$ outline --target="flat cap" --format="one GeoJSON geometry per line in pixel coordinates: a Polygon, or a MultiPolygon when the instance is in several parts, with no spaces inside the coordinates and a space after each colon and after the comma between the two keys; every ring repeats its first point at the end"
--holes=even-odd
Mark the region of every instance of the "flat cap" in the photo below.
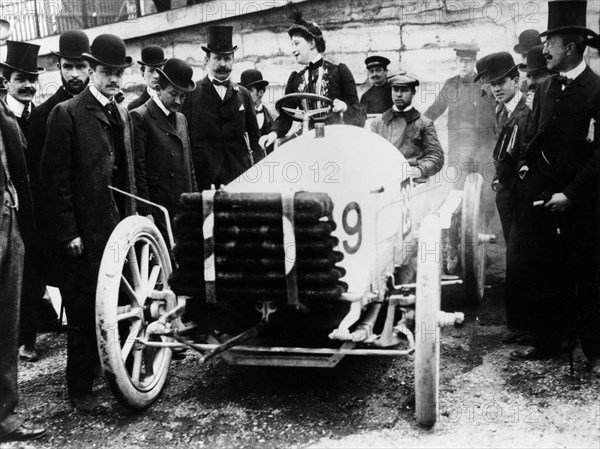
{"type": "Polygon", "coordinates": [[[418,86],[419,82],[418,78],[414,75],[403,71],[397,71],[390,73],[387,77],[388,84],[392,86],[396,85],[399,86],[418,86]]]}
{"type": "Polygon", "coordinates": [[[472,43],[464,43],[458,44],[452,50],[456,52],[457,56],[466,57],[471,57],[475,58],[476,54],[480,50],[478,46],[472,43]]]}

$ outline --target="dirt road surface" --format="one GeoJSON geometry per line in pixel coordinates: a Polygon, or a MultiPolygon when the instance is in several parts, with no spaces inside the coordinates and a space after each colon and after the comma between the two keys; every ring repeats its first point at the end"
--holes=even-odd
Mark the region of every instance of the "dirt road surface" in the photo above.
{"type": "Polygon", "coordinates": [[[437,424],[431,429],[419,428],[414,418],[413,362],[404,358],[346,357],[334,370],[255,367],[233,367],[218,358],[202,366],[194,353],[172,364],[166,389],[154,405],[143,413],[131,413],[116,403],[99,376],[96,391],[110,407],[109,413],[94,418],[74,413],[67,400],[64,387],[66,344],[65,334],[48,333],[40,336],[38,345],[43,358],[37,363],[20,362],[20,415],[26,419],[49,427],[49,436],[31,443],[4,443],[3,448],[280,448],[337,448],[468,447],[484,448],[549,447],[600,448],[600,379],[590,377],[583,354],[576,349],[574,376],[570,375],[567,354],[557,361],[511,362],[508,355],[515,345],[502,345],[499,341],[502,331],[502,263],[492,265],[486,303],[478,308],[465,308],[459,291],[444,291],[443,310],[466,312],[466,324],[462,329],[444,328],[441,348],[440,413],[437,424]]]}

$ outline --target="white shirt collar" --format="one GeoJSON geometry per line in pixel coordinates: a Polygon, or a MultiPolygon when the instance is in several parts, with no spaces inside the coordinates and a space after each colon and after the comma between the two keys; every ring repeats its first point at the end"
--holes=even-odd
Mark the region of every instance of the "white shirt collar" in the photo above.
{"type": "MultiPolygon", "coordinates": [[[[212,84],[212,81],[216,79],[213,75],[209,73],[208,76],[208,77],[212,84]]],[[[217,81],[222,82],[229,80],[230,77],[226,78],[225,80],[221,80],[217,79],[217,81]]]]}
{"type": "Polygon", "coordinates": [[[21,117],[24,109],[25,109],[25,105],[21,102],[13,97],[13,96],[9,94],[7,95],[6,96],[6,101],[10,109],[15,115],[18,119],[19,118],[21,117]]]}
{"type": "MultiPolygon", "coordinates": [[[[403,112],[407,112],[414,108],[412,104],[408,106],[403,110],[403,112]]],[[[396,105],[393,105],[392,108],[395,112],[400,112],[396,105]]]]}
{"type": "Polygon", "coordinates": [[[508,112],[509,116],[512,114],[521,99],[522,95],[521,90],[517,89],[515,94],[512,99],[505,103],[505,106],[508,112]]]}
{"type": "Polygon", "coordinates": [[[264,106],[262,103],[257,107],[255,107],[255,112],[258,112],[263,111],[264,106]]]}
{"type": "Polygon", "coordinates": [[[155,97],[157,94],[156,90],[151,88],[152,87],[147,86],[146,90],[150,97],[155,97]]]}
{"type": "Polygon", "coordinates": [[[314,57],[312,61],[309,61],[314,64],[315,63],[316,63],[322,59],[322,54],[319,53],[315,58],[314,57]]]}
{"type": "Polygon", "coordinates": [[[93,96],[99,101],[101,105],[105,107],[107,105],[111,102],[112,98],[110,99],[104,96],[94,85],[89,85],[89,89],[93,96]]]}
{"type": "Polygon", "coordinates": [[[583,59],[578,66],[577,66],[573,69],[567,72],[560,72],[560,76],[561,75],[574,80],[575,79],[580,75],[582,74],[586,67],[586,63],[583,59]]]}
{"type": "Polygon", "coordinates": [[[167,109],[159,98],[158,95],[156,95],[152,97],[152,99],[158,106],[167,117],[171,114],[171,113],[172,112],[167,109]]]}

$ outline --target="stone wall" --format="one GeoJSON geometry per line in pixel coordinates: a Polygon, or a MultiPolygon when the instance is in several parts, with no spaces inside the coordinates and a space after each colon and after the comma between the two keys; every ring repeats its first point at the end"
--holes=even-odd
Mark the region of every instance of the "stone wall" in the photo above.
{"type": "MultiPolygon", "coordinates": [[[[401,67],[418,75],[423,82],[422,95],[418,100],[424,108],[433,101],[433,93],[441,82],[455,73],[455,55],[452,49],[456,43],[474,42],[481,48],[480,55],[503,50],[512,51],[520,32],[529,28],[544,30],[547,24],[547,2],[539,0],[524,1],[510,0],[421,1],[381,0],[375,1],[343,0],[245,1],[240,0],[209,2],[140,18],[134,23],[117,24],[88,30],[91,39],[102,32],[111,32],[125,37],[129,54],[137,61],[143,46],[150,44],[162,45],[168,57],[185,59],[193,66],[197,80],[205,74],[204,54],[200,48],[206,41],[206,26],[214,24],[226,24],[234,26],[234,43],[239,45],[232,78],[237,81],[243,69],[258,68],[271,83],[267,102],[273,102],[282,95],[283,86],[291,71],[298,68],[290,52],[289,38],[286,31],[290,24],[287,17],[293,7],[303,9],[305,18],[315,20],[323,31],[327,45],[326,57],[334,61],[346,63],[356,78],[359,94],[369,87],[363,62],[368,55],[376,53],[387,56],[392,62],[391,69],[401,67]]],[[[58,84],[53,56],[42,56],[42,62],[50,70],[40,78],[46,94],[58,84]]],[[[598,32],[600,0],[588,0],[588,26],[598,32]]],[[[138,64],[125,71],[128,90],[142,81],[138,64]]],[[[594,70],[600,71],[598,52],[589,48],[586,57],[594,70]]],[[[40,42],[44,54],[59,44],[56,38],[40,42]]]]}

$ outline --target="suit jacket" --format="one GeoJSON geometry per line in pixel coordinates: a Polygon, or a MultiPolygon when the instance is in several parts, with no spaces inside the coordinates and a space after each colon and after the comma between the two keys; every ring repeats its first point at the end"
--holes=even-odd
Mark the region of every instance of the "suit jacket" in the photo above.
{"type": "Polygon", "coordinates": [[[145,104],[151,97],[147,90],[147,88],[144,88],[144,89],[140,96],[135,99],[132,101],[127,105],[127,109],[130,111],[139,107],[145,104]]]}
{"type": "MultiPolygon", "coordinates": [[[[343,122],[340,114],[335,114],[324,123],[329,124],[344,123],[363,127],[366,120],[365,107],[360,104],[357,94],[355,81],[351,72],[345,64],[337,64],[324,60],[323,63],[323,78],[321,92],[310,92],[320,94],[333,100],[339,99],[345,102],[348,107],[347,111],[343,113],[343,122]]],[[[306,83],[305,76],[308,67],[306,67],[299,72],[292,72],[286,84],[285,95],[292,93],[305,92],[310,91],[306,83]]],[[[279,137],[283,137],[289,130],[292,124],[292,118],[285,113],[281,113],[275,121],[273,129],[279,137]]],[[[294,107],[286,104],[286,106],[294,107]]]]}
{"type": "MultiPolygon", "coordinates": [[[[80,95],[54,107],[48,119],[47,136],[41,160],[41,179],[46,208],[47,222],[52,224],[50,232],[56,250],[58,277],[56,286],[95,292],[99,266],[106,243],[112,231],[122,218],[115,202],[115,194],[110,190],[116,159],[115,154],[116,148],[114,131],[101,105],[87,87],[80,95]],[[77,236],[83,238],[84,254],[75,260],[67,258],[64,246],[77,236]]],[[[128,110],[121,106],[117,106],[123,126],[123,167],[125,190],[135,194],[133,160],[133,128],[128,110]]],[[[127,196],[124,203],[126,215],[134,214],[135,210],[135,201],[127,196]]]]}
{"type": "MultiPolygon", "coordinates": [[[[18,195],[19,207],[17,214],[20,232],[26,248],[36,239],[36,233],[34,211],[25,156],[27,149],[27,143],[19,127],[16,116],[12,113],[4,101],[0,99],[0,130],[6,152],[8,167],[8,171],[18,195]]],[[[3,198],[5,185],[4,168],[0,166],[0,198],[3,198]]],[[[0,200],[0,214],[3,213],[4,202],[0,200]]]]}
{"type": "Polygon", "coordinates": [[[399,149],[410,165],[418,167],[425,178],[440,171],[444,163],[444,154],[438,139],[434,124],[430,119],[422,116],[414,107],[406,113],[405,118],[395,116],[391,108],[371,122],[371,130],[383,137],[399,149]]]}
{"type": "Polygon", "coordinates": [[[273,117],[271,113],[267,108],[267,107],[263,105],[262,112],[264,116],[264,120],[262,125],[259,130],[261,136],[269,134],[272,130],[275,119],[273,117]]]}
{"type": "Polygon", "coordinates": [[[200,190],[210,189],[211,184],[227,184],[252,166],[250,154],[256,163],[264,157],[264,152],[258,144],[259,130],[250,93],[243,87],[231,82],[222,101],[208,76],[198,82],[195,90],[187,96],[182,109],[188,123],[190,140],[195,173],[200,190]]]}
{"type": "MultiPolygon", "coordinates": [[[[184,115],[176,112],[176,128],[173,127],[167,117],[154,100],[150,99],[142,106],[131,111],[135,135],[135,169],[137,190],[139,196],[166,207],[172,221],[179,206],[179,198],[182,193],[198,191],[194,172],[189,140],[187,122],[184,115]]],[[[166,227],[163,214],[155,208],[140,202],[138,206],[138,214],[143,215],[153,214],[157,226],[164,232],[166,227]]]]}
{"type": "Polygon", "coordinates": [[[538,86],[534,98],[531,125],[525,139],[527,147],[523,155],[523,161],[531,169],[546,177],[553,192],[563,192],[567,197],[575,202],[586,202],[595,198],[595,192],[598,180],[598,169],[593,160],[593,154],[599,150],[600,138],[596,133],[594,141],[587,141],[590,131],[591,119],[598,121],[600,108],[600,78],[587,66],[582,74],[575,79],[569,87],[563,90],[557,75],[551,76],[538,86]]]}
{"type": "Polygon", "coordinates": [[[523,94],[516,107],[501,130],[494,151],[494,158],[496,169],[496,179],[510,189],[513,187],[517,178],[519,162],[523,148],[524,137],[531,117],[531,111],[526,104],[527,97],[523,94]],[[514,131],[515,135],[514,143],[511,146],[511,139],[514,131]]]}
{"type": "MultiPolygon", "coordinates": [[[[17,118],[17,121],[20,128],[24,136],[27,138],[28,134],[28,123],[25,123],[23,116],[17,118]]],[[[30,109],[30,114],[34,111],[36,107],[32,100],[29,105],[30,109]]]]}
{"type": "Polygon", "coordinates": [[[380,114],[390,109],[393,105],[393,101],[391,95],[391,87],[387,82],[381,86],[372,86],[360,97],[360,103],[365,106],[367,114],[380,114]]]}

